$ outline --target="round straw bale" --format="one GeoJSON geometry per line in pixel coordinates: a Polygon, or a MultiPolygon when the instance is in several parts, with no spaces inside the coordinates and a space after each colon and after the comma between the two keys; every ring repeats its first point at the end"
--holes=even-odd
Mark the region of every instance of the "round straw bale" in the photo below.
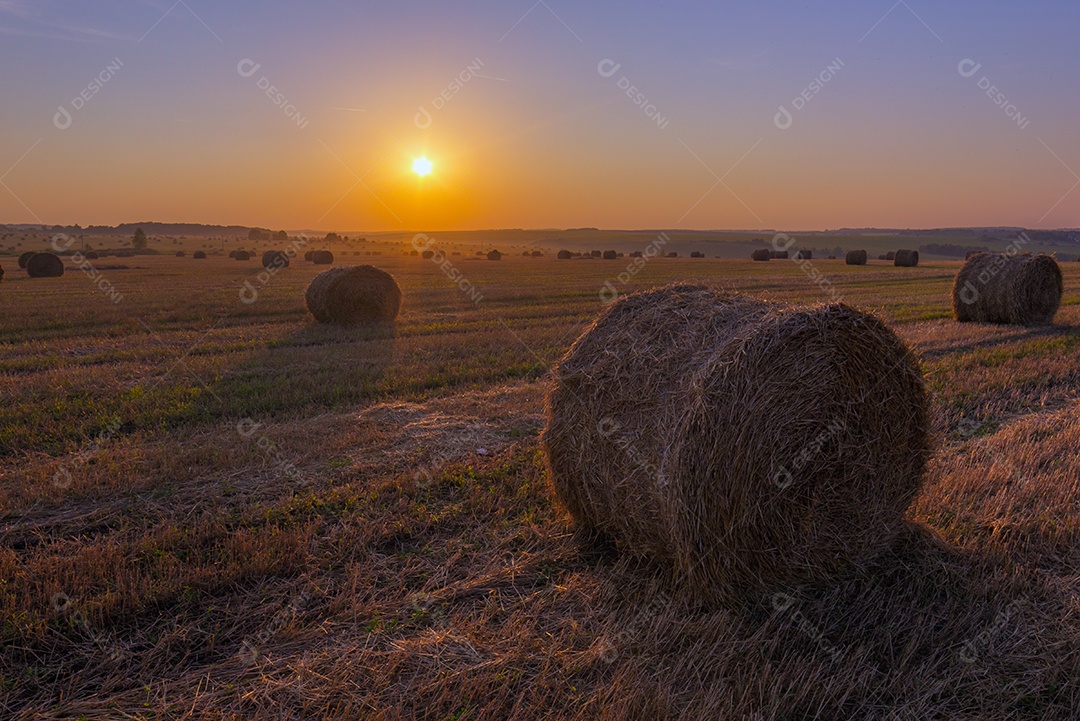
{"type": "Polygon", "coordinates": [[[180,250],[176,252],[175,256],[178,257],[185,257],[186,253],[182,250],[180,250]]]}
{"type": "Polygon", "coordinates": [[[846,265],[866,265],[868,258],[867,252],[864,250],[851,250],[846,253],[845,259],[846,265]]]}
{"type": "Polygon", "coordinates": [[[312,261],[315,251],[313,250],[307,250],[304,255],[304,260],[307,261],[312,261]]]}
{"type": "Polygon", "coordinates": [[[772,259],[789,259],[789,251],[776,251],[774,250],[769,252],[772,259]]]}
{"type": "Polygon", "coordinates": [[[767,249],[759,249],[753,251],[751,256],[752,260],[757,261],[769,261],[772,257],[772,253],[767,249]]]}
{"type": "Polygon", "coordinates": [[[919,252],[916,250],[901,249],[896,252],[894,258],[894,266],[899,267],[917,267],[919,260],[919,252]]]}
{"type": "Polygon", "coordinates": [[[24,269],[27,267],[27,263],[30,258],[35,255],[36,251],[28,251],[21,254],[18,259],[18,264],[19,268],[24,269]]]}
{"type": "Polygon", "coordinates": [[[567,250],[560,250],[557,255],[557,259],[570,259],[572,256],[571,252],[567,250]]]}
{"type": "Polygon", "coordinates": [[[334,257],[330,251],[324,250],[314,251],[312,258],[313,263],[319,265],[328,265],[333,263],[334,257]]]}
{"type": "Polygon", "coordinates": [[[705,258],[705,254],[703,252],[697,251],[692,251],[690,255],[691,258],[705,258]]]}
{"type": "Polygon", "coordinates": [[[890,261],[895,260],[896,252],[892,251],[888,251],[885,256],[885,259],[890,261]]]}
{"type": "Polygon", "coordinates": [[[673,568],[689,595],[706,603],[756,599],[785,585],[840,576],[862,566],[902,528],[902,515],[920,486],[929,448],[928,402],[918,360],[877,317],[840,304],[796,308],[696,285],[675,285],[622,297],[606,309],[556,366],[542,442],[556,495],[586,534],[612,539],[625,550],[673,568]]]}
{"type": "Polygon", "coordinates": [[[422,252],[422,257],[425,259],[432,259],[434,256],[434,251],[430,250],[426,250],[422,252]]]}
{"type": "Polygon", "coordinates": [[[234,259],[240,261],[246,261],[250,260],[250,255],[247,251],[243,250],[236,250],[233,254],[234,259]]]}
{"type": "Polygon", "coordinates": [[[64,263],[57,255],[47,252],[36,253],[28,259],[26,266],[27,274],[31,277],[61,277],[64,273],[64,263]]]}
{"type": "Polygon", "coordinates": [[[543,252],[538,250],[534,250],[531,254],[532,257],[543,257],[543,252]]]}
{"type": "Polygon", "coordinates": [[[670,258],[677,258],[678,256],[678,252],[674,251],[672,251],[667,253],[665,257],[670,258]]]}
{"type": "Polygon", "coordinates": [[[608,250],[603,252],[602,259],[616,259],[617,255],[616,251],[612,250],[608,250]]]}
{"type": "Polygon", "coordinates": [[[369,265],[348,267],[336,267],[319,273],[308,286],[305,297],[308,310],[321,322],[345,324],[376,323],[392,322],[398,314],[401,303],[401,291],[394,278],[384,271],[369,265]]]}
{"type": "Polygon", "coordinates": [[[493,261],[501,260],[502,256],[501,252],[494,249],[487,254],[487,259],[493,261]]]}
{"type": "Polygon", "coordinates": [[[602,257],[602,252],[598,250],[593,250],[588,254],[594,257],[598,258],[602,257]]]}
{"type": "Polygon", "coordinates": [[[91,260],[95,260],[99,258],[99,254],[95,251],[89,250],[83,253],[84,258],[91,260]]]}
{"type": "Polygon", "coordinates": [[[1,265],[0,268],[0,281],[2,281],[4,275],[4,271],[1,265]]]}
{"type": "Polygon", "coordinates": [[[193,254],[193,259],[204,259],[207,257],[205,252],[201,250],[196,250],[193,254]]]}
{"type": "Polygon", "coordinates": [[[805,259],[809,260],[812,259],[812,251],[808,250],[800,250],[796,252],[795,259],[805,259]]]}
{"type": "Polygon", "coordinates": [[[972,256],[957,273],[953,288],[953,317],[960,322],[980,322],[1027,325],[1049,324],[1058,310],[1063,292],[1063,282],[1061,270],[1054,258],[1045,254],[1034,255],[1030,253],[1015,254],[984,252],[972,256]]]}
{"type": "Polygon", "coordinates": [[[288,256],[285,252],[276,250],[264,251],[262,258],[262,266],[267,269],[276,268],[281,269],[289,266],[289,260],[288,256]]]}
{"type": "Polygon", "coordinates": [[[879,260],[889,260],[887,254],[880,254],[878,257],[879,260]]]}

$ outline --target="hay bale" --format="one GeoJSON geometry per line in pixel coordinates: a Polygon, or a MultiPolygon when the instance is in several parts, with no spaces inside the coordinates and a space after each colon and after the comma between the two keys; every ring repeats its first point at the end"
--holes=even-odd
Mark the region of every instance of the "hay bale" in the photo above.
{"type": "Polygon", "coordinates": [[[4,271],[1,265],[0,268],[0,280],[1,282],[4,276],[4,271]]]}
{"type": "Polygon", "coordinates": [[[772,257],[772,253],[767,249],[759,249],[753,251],[751,256],[752,260],[757,261],[769,261],[772,257]]]}
{"type": "Polygon", "coordinates": [[[430,250],[426,250],[422,252],[422,257],[425,259],[432,259],[434,256],[434,251],[430,250]]]}
{"type": "Polygon", "coordinates": [[[502,254],[497,250],[491,250],[487,255],[487,259],[493,261],[501,260],[502,254]]]}
{"type": "Polygon", "coordinates": [[[878,257],[879,260],[888,260],[887,254],[880,254],[878,257]]]}
{"type": "Polygon", "coordinates": [[[345,324],[364,324],[393,322],[399,312],[402,298],[400,288],[392,276],[384,271],[369,265],[333,268],[318,274],[310,283],[305,294],[305,299],[308,309],[319,322],[345,324]]]}
{"type": "Polygon", "coordinates": [[[61,277],[64,273],[64,263],[57,255],[47,252],[36,253],[27,260],[26,267],[27,274],[31,277],[61,277]]]}
{"type": "Polygon", "coordinates": [[[896,253],[892,251],[888,251],[885,256],[885,260],[891,260],[889,261],[895,260],[895,257],[896,253]]]}
{"type": "Polygon", "coordinates": [[[919,252],[916,250],[910,250],[902,249],[895,252],[894,260],[894,266],[899,267],[917,267],[919,260],[919,252]]]}
{"type": "Polygon", "coordinates": [[[554,489],[584,533],[614,540],[623,549],[673,568],[692,597],[706,602],[751,599],[805,581],[838,577],[860,567],[899,532],[904,512],[920,486],[929,450],[928,402],[918,360],[877,317],[840,304],[793,308],[754,298],[692,285],[675,285],[622,297],[607,308],[556,366],[542,442],[554,489]]]}
{"type": "Polygon", "coordinates": [[[770,255],[772,259],[789,259],[789,251],[777,251],[773,250],[775,251],[770,251],[770,255]]]}
{"type": "Polygon", "coordinates": [[[262,260],[262,264],[264,268],[269,269],[273,268],[280,269],[285,268],[289,266],[289,257],[285,252],[276,250],[271,250],[263,253],[262,260]]]}
{"type": "Polygon", "coordinates": [[[567,250],[560,250],[557,254],[557,259],[570,259],[572,256],[571,252],[567,250]]]}
{"type": "Polygon", "coordinates": [[[634,258],[640,258],[644,256],[643,251],[634,251],[632,252],[631,252],[629,257],[634,258]]]}
{"type": "Polygon", "coordinates": [[[543,257],[543,252],[538,250],[534,250],[536,251],[532,251],[531,256],[534,257],[543,257]]]}
{"type": "Polygon", "coordinates": [[[845,261],[847,265],[866,265],[868,260],[868,255],[866,250],[853,250],[846,252],[845,261]]]}
{"type": "Polygon", "coordinates": [[[207,256],[205,252],[201,250],[196,250],[198,251],[194,251],[193,256],[194,259],[206,259],[207,256]]]}
{"type": "Polygon", "coordinates": [[[602,257],[602,252],[598,250],[593,250],[588,254],[592,257],[598,258],[602,257]]]}
{"type": "Polygon", "coordinates": [[[182,250],[175,252],[175,257],[185,257],[186,253],[182,250]]]}
{"type": "Polygon", "coordinates": [[[678,253],[674,251],[670,251],[672,252],[667,253],[665,257],[670,258],[676,258],[678,257],[678,253]]]}
{"type": "Polygon", "coordinates": [[[705,258],[705,254],[703,252],[697,251],[692,251],[690,255],[691,258],[705,258]]]}
{"type": "Polygon", "coordinates": [[[795,259],[803,259],[808,260],[812,259],[812,251],[808,250],[800,250],[796,252],[795,259]]]}
{"type": "Polygon", "coordinates": [[[242,250],[238,250],[233,253],[234,259],[238,261],[246,261],[250,260],[250,254],[246,251],[242,250]]]}
{"type": "Polygon", "coordinates": [[[26,269],[28,261],[32,256],[36,254],[36,251],[28,251],[21,254],[18,259],[18,265],[20,269],[26,269]]]}
{"type": "Polygon", "coordinates": [[[89,260],[96,260],[99,258],[99,254],[97,252],[90,250],[83,253],[83,257],[89,260]]]}
{"type": "MultiPolygon", "coordinates": [[[[969,260],[975,255],[981,252],[986,252],[979,250],[968,250],[965,256],[965,260],[969,260]]],[[[1077,259],[1080,260],[1080,258],[1077,259]]]]}
{"type": "Polygon", "coordinates": [[[616,259],[617,255],[616,251],[612,250],[608,250],[603,252],[602,259],[616,259]]]}
{"type": "Polygon", "coordinates": [[[307,261],[312,261],[313,259],[314,254],[315,250],[307,250],[304,255],[304,260],[307,261]]]}
{"type": "MultiPolygon", "coordinates": [[[[313,252],[312,262],[317,265],[328,265],[333,263],[334,257],[330,251],[322,250],[313,252]]],[[[431,251],[425,251],[426,253],[431,251]]]]}
{"type": "Polygon", "coordinates": [[[953,288],[953,313],[956,321],[1030,325],[1049,324],[1058,310],[1063,292],[1063,280],[1060,268],[1054,258],[1045,254],[1034,255],[1030,253],[1014,254],[982,252],[971,257],[957,273],[953,288]]]}

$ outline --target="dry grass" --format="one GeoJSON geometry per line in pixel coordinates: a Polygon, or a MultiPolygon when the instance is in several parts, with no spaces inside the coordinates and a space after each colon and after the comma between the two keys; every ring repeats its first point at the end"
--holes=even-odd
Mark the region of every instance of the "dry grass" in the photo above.
{"type": "MultiPolygon", "coordinates": [[[[317,270],[310,265],[283,270],[246,306],[237,294],[258,269],[228,260],[138,259],[143,270],[109,274],[126,301],[114,306],[80,273],[39,284],[16,271],[5,277],[6,331],[0,346],[0,391],[5,395],[0,449],[0,717],[9,718],[665,718],[803,719],[824,718],[1073,719],[1080,702],[1080,558],[1080,470],[1075,449],[1080,441],[1080,268],[1065,267],[1065,296],[1054,327],[1035,328],[954,323],[949,297],[958,263],[923,262],[908,270],[813,260],[849,303],[877,310],[924,357],[939,447],[908,518],[915,526],[865,573],[835,584],[806,584],[746,611],[700,610],[677,602],[665,571],[628,557],[581,552],[548,484],[538,445],[546,370],[600,310],[598,291],[616,274],[608,264],[539,262],[507,256],[501,263],[454,259],[485,297],[475,305],[430,260],[386,260],[405,295],[394,338],[310,324],[302,292],[317,270]],[[60,466],[73,472],[67,489],[51,482],[60,466]],[[235,431],[246,416],[262,424],[247,437],[235,431]]],[[[802,303],[824,299],[796,263],[653,260],[620,293],[706,272],[733,288],[802,303]]]]}

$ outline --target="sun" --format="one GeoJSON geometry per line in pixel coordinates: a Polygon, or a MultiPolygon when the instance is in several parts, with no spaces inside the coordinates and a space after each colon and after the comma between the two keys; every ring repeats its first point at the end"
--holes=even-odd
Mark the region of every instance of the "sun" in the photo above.
{"type": "Polygon", "coordinates": [[[432,162],[425,157],[420,157],[415,159],[412,165],[412,169],[418,176],[423,177],[429,175],[432,171],[432,162]]]}

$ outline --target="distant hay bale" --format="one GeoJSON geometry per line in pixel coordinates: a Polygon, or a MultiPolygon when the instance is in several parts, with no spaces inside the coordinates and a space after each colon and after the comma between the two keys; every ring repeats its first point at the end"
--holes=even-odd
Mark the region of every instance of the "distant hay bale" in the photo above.
{"type": "Polygon", "coordinates": [[[678,256],[678,252],[674,251],[672,251],[667,253],[665,257],[670,258],[677,258],[678,256]]]}
{"type": "Polygon", "coordinates": [[[789,251],[776,251],[774,250],[770,252],[771,259],[789,259],[789,251]]]}
{"type": "Polygon", "coordinates": [[[602,252],[598,250],[593,250],[588,254],[594,257],[598,258],[602,257],[602,252]]]}
{"type": "Polygon", "coordinates": [[[1034,255],[1030,253],[1016,254],[981,252],[971,257],[957,273],[953,288],[953,313],[956,321],[1028,325],[1050,324],[1058,310],[1063,292],[1063,279],[1059,265],[1053,257],[1044,254],[1034,255]]]}
{"type": "Polygon", "coordinates": [[[313,253],[312,260],[315,265],[328,265],[333,264],[334,258],[332,252],[325,250],[318,250],[313,253]]]}
{"type": "Polygon", "coordinates": [[[196,250],[193,254],[193,259],[206,259],[207,256],[205,252],[201,250],[196,250]]]}
{"type": "Polygon", "coordinates": [[[36,254],[36,251],[28,251],[21,254],[18,259],[18,265],[20,269],[26,269],[28,261],[32,256],[36,254]]]}
{"type": "Polygon", "coordinates": [[[64,273],[64,263],[57,255],[47,252],[36,253],[27,260],[26,267],[27,274],[31,277],[39,278],[50,277],[61,277],[64,273]]]}
{"type": "Polygon", "coordinates": [[[753,251],[751,256],[752,260],[757,261],[769,261],[772,257],[772,253],[767,249],[758,249],[753,251]]]}
{"type": "Polygon", "coordinates": [[[572,256],[571,252],[567,250],[560,250],[557,255],[557,259],[570,259],[572,256]]]}
{"type": "Polygon", "coordinates": [[[538,250],[534,250],[531,254],[532,257],[543,257],[543,252],[542,252],[538,250]]]}
{"type": "Polygon", "coordinates": [[[808,260],[812,259],[812,250],[800,250],[796,252],[795,259],[803,259],[808,260]]]}
{"type": "Polygon", "coordinates": [[[846,253],[845,259],[846,265],[866,265],[868,260],[868,255],[866,250],[851,250],[846,253]]]}
{"type": "Polygon", "coordinates": [[[421,252],[421,257],[425,259],[432,259],[434,256],[434,251],[430,250],[426,250],[421,252]]]}
{"type": "Polygon", "coordinates": [[[602,259],[616,259],[617,255],[616,251],[612,250],[608,250],[603,252],[602,259]]]}
{"type": "Polygon", "coordinates": [[[643,257],[643,251],[634,251],[630,253],[630,257],[633,258],[638,258],[643,257]]]}
{"type": "Polygon", "coordinates": [[[1,265],[0,268],[0,280],[1,282],[4,276],[4,271],[1,265]]]}
{"type": "Polygon", "coordinates": [[[916,250],[910,250],[902,249],[895,252],[894,261],[894,266],[899,267],[917,267],[919,260],[919,252],[916,250]]]}
{"type": "Polygon", "coordinates": [[[262,256],[262,264],[264,268],[269,269],[274,268],[278,269],[287,268],[289,265],[289,257],[285,252],[276,250],[270,250],[264,252],[262,256]]]}
{"type": "Polygon", "coordinates": [[[233,258],[238,261],[246,261],[250,260],[250,255],[247,251],[241,250],[237,250],[233,252],[233,258]]]}
{"type": "Polygon", "coordinates": [[[879,260],[887,260],[889,259],[887,255],[888,254],[880,254],[878,257],[879,260]]]}
{"type": "Polygon", "coordinates": [[[307,250],[304,255],[304,260],[307,261],[312,261],[313,259],[314,254],[315,250],[307,250]]]}
{"type": "Polygon", "coordinates": [[[369,265],[348,267],[337,267],[319,273],[310,283],[305,294],[305,299],[308,309],[319,322],[343,324],[367,324],[392,322],[399,312],[402,298],[400,288],[392,276],[384,271],[369,265]]]}
{"type": "Polygon", "coordinates": [[[705,258],[705,254],[703,252],[697,251],[692,251],[690,255],[691,258],[705,258]]]}
{"type": "Polygon", "coordinates": [[[90,250],[83,252],[83,257],[89,260],[95,260],[99,258],[99,254],[97,252],[90,250]]]}
{"type": "Polygon", "coordinates": [[[491,250],[487,255],[487,259],[493,261],[501,260],[502,254],[497,250],[491,250]]]}
{"type": "Polygon", "coordinates": [[[840,304],[796,308],[694,285],[675,285],[622,297],[604,311],[555,367],[542,442],[554,490],[584,533],[611,539],[627,551],[673,567],[692,596],[706,602],[749,599],[804,582],[837,577],[861,567],[901,529],[904,513],[920,486],[929,451],[928,401],[918,360],[877,317],[840,304]]]}
{"type": "Polygon", "coordinates": [[[186,253],[182,250],[175,252],[175,257],[185,257],[186,253]]]}
{"type": "Polygon", "coordinates": [[[890,261],[895,260],[895,255],[897,254],[893,251],[890,251],[886,253],[885,259],[890,261]]]}

